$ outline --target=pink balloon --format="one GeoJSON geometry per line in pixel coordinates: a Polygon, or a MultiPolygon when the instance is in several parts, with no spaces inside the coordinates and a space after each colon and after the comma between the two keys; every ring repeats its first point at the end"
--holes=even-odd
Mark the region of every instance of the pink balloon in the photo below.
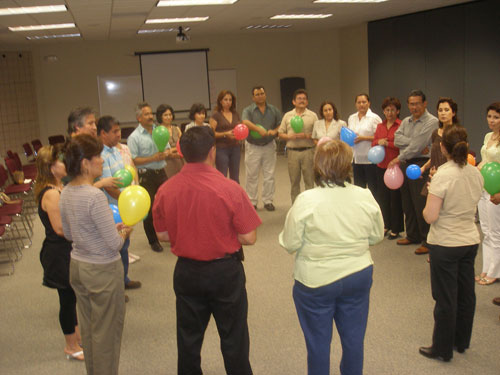
{"type": "Polygon", "coordinates": [[[386,171],[384,174],[384,182],[389,189],[395,190],[401,187],[403,183],[404,179],[404,176],[399,166],[395,164],[395,166],[386,169],[386,171]]]}
{"type": "Polygon", "coordinates": [[[239,140],[243,140],[247,138],[249,134],[249,130],[247,126],[243,124],[240,124],[236,125],[233,131],[233,133],[236,139],[239,140]]]}
{"type": "Polygon", "coordinates": [[[327,136],[322,137],[319,141],[318,140],[317,146],[321,145],[321,144],[332,140],[333,139],[327,136]]]}
{"type": "Polygon", "coordinates": [[[183,156],[183,155],[181,151],[180,142],[180,138],[177,142],[176,147],[178,153],[182,158],[183,156]]]}

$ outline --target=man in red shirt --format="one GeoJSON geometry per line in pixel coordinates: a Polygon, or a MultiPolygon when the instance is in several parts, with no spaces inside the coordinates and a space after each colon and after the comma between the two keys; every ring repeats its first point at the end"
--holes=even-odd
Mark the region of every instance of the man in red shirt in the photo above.
{"type": "Polygon", "coordinates": [[[180,139],[181,150],[187,163],[180,172],[161,186],[156,195],[153,210],[154,225],[159,240],[170,240],[172,252],[179,257],[174,272],[174,289],[176,296],[178,367],[178,375],[201,375],[201,348],[205,331],[212,313],[216,322],[221,341],[221,349],[227,374],[252,375],[249,359],[249,338],[247,322],[248,305],[245,284],[245,275],[242,263],[243,257],[242,245],[253,245],[256,240],[256,229],[261,222],[245,191],[234,181],[226,178],[214,168],[215,160],[215,136],[211,127],[190,128],[180,139]]]}

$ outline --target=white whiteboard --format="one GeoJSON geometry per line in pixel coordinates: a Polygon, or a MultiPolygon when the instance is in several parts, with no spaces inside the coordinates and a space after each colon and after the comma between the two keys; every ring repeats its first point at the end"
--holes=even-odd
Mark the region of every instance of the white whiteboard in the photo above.
{"type": "Polygon", "coordinates": [[[100,110],[100,115],[110,115],[116,118],[120,123],[137,122],[135,114],[135,109],[138,103],[143,101],[141,79],[140,75],[132,75],[130,76],[98,76],[98,87],[100,110]]]}

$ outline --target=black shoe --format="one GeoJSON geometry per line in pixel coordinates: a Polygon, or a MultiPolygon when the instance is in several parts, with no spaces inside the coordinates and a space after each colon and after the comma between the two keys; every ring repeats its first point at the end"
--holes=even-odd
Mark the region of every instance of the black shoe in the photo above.
{"type": "Polygon", "coordinates": [[[394,240],[400,237],[399,233],[395,234],[391,232],[390,232],[387,238],[389,239],[387,240],[394,240]]]}
{"type": "Polygon", "coordinates": [[[444,357],[434,352],[432,346],[430,347],[420,347],[419,349],[419,353],[424,356],[428,358],[441,360],[444,362],[449,362],[451,359],[451,357],[444,357]]]}
{"type": "Polygon", "coordinates": [[[125,284],[125,289],[135,289],[140,288],[142,284],[141,283],[140,281],[132,281],[132,280],[125,284]]]}
{"type": "Polygon", "coordinates": [[[462,347],[458,347],[459,346],[455,347],[455,348],[457,352],[462,354],[463,353],[464,353],[466,349],[462,347]]]}
{"type": "Polygon", "coordinates": [[[163,251],[163,247],[161,246],[159,242],[155,242],[155,243],[150,244],[152,250],[156,252],[161,252],[163,251]]]}
{"type": "Polygon", "coordinates": [[[275,208],[273,204],[271,203],[267,203],[269,204],[265,204],[264,207],[267,211],[275,211],[275,208]]]}

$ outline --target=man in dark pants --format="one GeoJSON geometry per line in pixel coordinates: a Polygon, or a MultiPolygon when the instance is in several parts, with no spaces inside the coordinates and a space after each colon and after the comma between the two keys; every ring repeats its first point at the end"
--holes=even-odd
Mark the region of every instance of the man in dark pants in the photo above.
{"type": "Polygon", "coordinates": [[[426,108],[427,104],[425,94],[419,90],[412,90],[408,96],[407,102],[411,115],[405,118],[398,129],[395,133],[394,145],[400,149],[399,156],[391,161],[388,166],[388,168],[399,162],[404,176],[404,182],[401,188],[401,193],[403,209],[405,215],[406,237],[397,241],[397,245],[408,245],[413,243],[421,245],[415,251],[416,254],[425,254],[429,252],[426,241],[429,229],[429,225],[424,220],[422,212],[425,206],[426,201],[426,197],[421,194],[423,187],[427,180],[426,176],[415,180],[409,179],[406,175],[406,168],[412,164],[416,164],[420,167],[428,161],[430,155],[431,137],[434,130],[438,128],[438,119],[429,113],[426,108]]]}
{"type": "MultiPolygon", "coordinates": [[[[134,163],[138,170],[139,182],[149,193],[151,200],[151,208],[153,205],[156,193],[158,189],[167,179],[165,168],[166,164],[165,159],[178,151],[171,149],[167,142],[167,149],[163,152],[159,152],[157,147],[153,140],[152,135],[154,127],[154,120],[151,106],[147,103],[143,102],[138,104],[136,111],[136,116],[139,124],[126,141],[130,150],[134,163]]],[[[153,251],[160,252],[164,250],[160,244],[156,235],[153,224],[152,210],[150,209],[146,218],[143,223],[145,232],[149,243],[153,251]]]]}
{"type": "Polygon", "coordinates": [[[249,338],[247,322],[248,307],[244,273],[242,245],[253,245],[256,240],[256,229],[261,222],[246,193],[235,181],[226,178],[214,168],[215,158],[215,135],[210,127],[201,126],[189,129],[180,139],[180,147],[187,163],[181,171],[159,188],[153,209],[154,224],[159,240],[170,240],[172,252],[179,257],[174,272],[174,290],[176,295],[178,375],[201,375],[201,350],[204,334],[210,318],[213,313],[221,341],[221,349],[227,374],[252,375],[249,359],[249,338]]]}

